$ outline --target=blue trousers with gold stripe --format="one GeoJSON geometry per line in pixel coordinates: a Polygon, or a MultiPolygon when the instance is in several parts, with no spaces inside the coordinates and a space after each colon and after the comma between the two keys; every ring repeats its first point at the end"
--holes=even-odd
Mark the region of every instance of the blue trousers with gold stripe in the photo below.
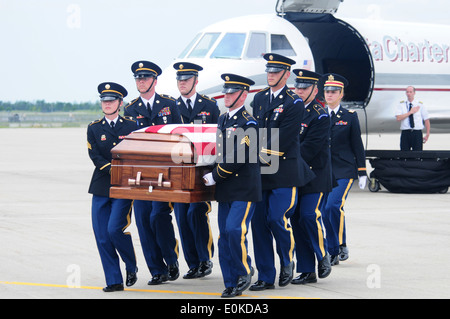
{"type": "Polygon", "coordinates": [[[281,267],[287,266],[293,260],[293,256],[295,244],[292,229],[289,223],[289,219],[294,212],[297,202],[297,187],[290,188],[281,188],[263,191],[263,201],[256,203],[255,214],[252,220],[252,232],[254,248],[255,262],[258,272],[258,280],[262,280],[270,284],[274,284],[276,273],[273,246],[273,239],[275,238],[277,252],[280,259],[280,263],[281,267]]]}
{"type": "Polygon", "coordinates": [[[353,179],[338,179],[337,181],[338,185],[329,193],[326,199],[324,213],[324,221],[327,237],[329,255],[339,255],[339,245],[346,244],[346,232],[344,210],[344,206],[349,192],[353,183],[353,179]]]}
{"type": "Polygon", "coordinates": [[[190,270],[191,268],[198,267],[200,262],[212,259],[214,251],[214,247],[212,233],[208,214],[211,212],[211,202],[199,202],[197,203],[174,203],[174,211],[176,218],[180,236],[184,256],[190,270]]]}
{"type": "Polygon", "coordinates": [[[315,260],[321,261],[327,252],[327,241],[325,237],[322,221],[322,215],[320,209],[323,197],[323,193],[311,193],[300,195],[295,212],[292,218],[291,218],[296,246],[297,268],[297,272],[302,273],[311,272],[315,272],[315,260]]]}
{"type": "Polygon", "coordinates": [[[121,273],[119,255],[126,265],[126,270],[132,272],[136,271],[136,259],[135,252],[133,247],[131,234],[123,232],[130,225],[131,219],[132,201],[124,199],[117,199],[101,196],[93,195],[92,200],[92,221],[94,233],[102,264],[104,271],[107,285],[119,284],[123,283],[123,278],[121,273]]]}
{"type": "Polygon", "coordinates": [[[248,253],[248,247],[247,236],[249,225],[254,213],[255,208],[255,204],[251,202],[233,201],[235,202],[218,202],[218,224],[220,233],[218,242],[219,256],[219,260],[225,288],[236,287],[237,283],[238,277],[250,274],[251,270],[251,259],[248,253]]]}
{"type": "Polygon", "coordinates": [[[170,203],[165,202],[149,201],[135,200],[134,205],[135,217],[141,244],[146,262],[152,276],[168,273],[168,266],[176,263],[178,259],[178,242],[175,237],[171,214],[172,208],[170,203]]]}

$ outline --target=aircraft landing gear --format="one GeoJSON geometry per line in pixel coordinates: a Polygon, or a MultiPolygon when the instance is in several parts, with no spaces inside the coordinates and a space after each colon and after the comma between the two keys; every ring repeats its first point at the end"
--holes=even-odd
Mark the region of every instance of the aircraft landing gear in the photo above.
{"type": "Polygon", "coordinates": [[[373,192],[377,192],[381,189],[379,181],[374,178],[370,178],[370,183],[369,181],[368,187],[369,191],[373,192]]]}

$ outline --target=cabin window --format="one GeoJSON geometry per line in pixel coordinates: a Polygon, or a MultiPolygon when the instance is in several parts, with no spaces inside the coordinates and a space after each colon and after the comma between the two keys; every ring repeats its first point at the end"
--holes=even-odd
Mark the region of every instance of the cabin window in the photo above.
{"type": "Polygon", "coordinates": [[[214,51],[211,55],[211,58],[239,58],[241,57],[245,41],[246,35],[245,33],[227,33],[222,39],[214,51]]]}
{"type": "Polygon", "coordinates": [[[178,57],[180,59],[185,58],[187,54],[191,49],[196,42],[197,42],[201,35],[201,33],[198,33],[194,38],[188,45],[180,54],[178,57]]]}
{"type": "Polygon", "coordinates": [[[266,34],[264,33],[251,33],[250,38],[246,56],[248,58],[262,58],[263,56],[266,52],[267,51],[266,46],[266,34]]]}
{"type": "Polygon", "coordinates": [[[205,33],[201,39],[197,44],[189,55],[189,58],[204,58],[216,41],[220,34],[221,33],[205,33]]]}
{"type": "Polygon", "coordinates": [[[274,53],[280,54],[286,56],[296,56],[296,54],[285,35],[272,34],[271,37],[271,52],[274,53]]]}

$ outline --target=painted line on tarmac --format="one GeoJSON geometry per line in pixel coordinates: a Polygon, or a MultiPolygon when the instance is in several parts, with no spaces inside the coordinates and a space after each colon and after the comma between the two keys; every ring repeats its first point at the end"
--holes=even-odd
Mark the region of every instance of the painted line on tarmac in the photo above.
{"type": "MultiPolygon", "coordinates": [[[[0,284],[7,285],[33,286],[40,287],[63,288],[74,289],[102,290],[104,287],[84,286],[72,286],[56,284],[33,283],[19,282],[0,281],[0,284]]],[[[221,293],[196,292],[186,291],[157,290],[151,289],[141,289],[125,288],[124,291],[146,292],[151,293],[174,294],[196,295],[205,296],[221,296],[221,293]]],[[[279,299],[314,299],[312,298],[301,297],[281,296],[265,296],[249,295],[243,294],[242,297],[260,298],[279,299]]]]}

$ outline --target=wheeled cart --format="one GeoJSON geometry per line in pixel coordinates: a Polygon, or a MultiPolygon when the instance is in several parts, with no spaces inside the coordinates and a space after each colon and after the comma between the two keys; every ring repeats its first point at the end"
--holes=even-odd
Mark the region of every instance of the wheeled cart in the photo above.
{"type": "Polygon", "coordinates": [[[383,150],[366,150],[366,157],[369,161],[373,169],[371,173],[368,187],[371,192],[375,192],[379,191],[381,186],[394,193],[446,193],[450,184],[450,151],[405,151],[383,150]]]}

